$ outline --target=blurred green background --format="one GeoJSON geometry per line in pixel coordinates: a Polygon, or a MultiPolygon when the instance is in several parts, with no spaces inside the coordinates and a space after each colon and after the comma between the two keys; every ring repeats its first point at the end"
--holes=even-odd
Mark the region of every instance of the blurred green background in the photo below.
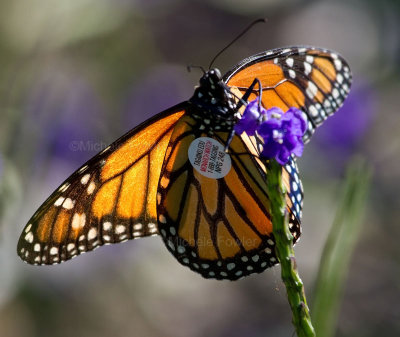
{"type": "Polygon", "coordinates": [[[298,266],[311,302],[321,252],[335,213],[346,163],[356,154],[365,155],[375,171],[362,230],[351,262],[335,336],[400,336],[400,206],[400,117],[399,108],[400,2],[396,0],[307,1],[303,0],[218,0],[196,1],[168,0],[76,0],[63,1],[43,0],[0,0],[0,337],[129,336],[169,336],[180,337],[215,336],[291,336],[294,331],[285,292],[278,268],[234,282],[206,280],[180,265],[165,248],[160,238],[153,237],[105,247],[67,263],[49,267],[35,267],[24,264],[16,255],[16,242],[25,223],[50,193],[72,172],[115,139],[144,120],[160,111],[189,98],[201,74],[197,71],[186,72],[187,64],[207,65],[214,55],[255,18],[267,17],[269,23],[257,26],[218,59],[216,65],[224,72],[245,57],[267,49],[289,45],[308,44],[336,50],[347,59],[353,71],[354,83],[350,96],[344,107],[318,130],[299,161],[305,192],[302,239],[296,248],[298,266]]]}

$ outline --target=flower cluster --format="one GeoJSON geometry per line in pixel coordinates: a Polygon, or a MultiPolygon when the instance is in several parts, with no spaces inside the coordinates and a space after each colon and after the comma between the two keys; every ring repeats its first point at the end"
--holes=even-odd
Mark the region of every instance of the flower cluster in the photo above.
{"type": "Polygon", "coordinates": [[[235,126],[235,132],[239,134],[246,132],[250,137],[256,133],[263,138],[264,142],[263,150],[261,156],[268,159],[275,158],[280,165],[285,165],[288,161],[292,153],[298,157],[302,155],[304,145],[302,138],[306,130],[306,122],[302,116],[302,111],[294,107],[289,108],[285,113],[278,107],[273,107],[267,110],[258,104],[257,99],[248,104],[244,112],[242,117],[235,126]]]}

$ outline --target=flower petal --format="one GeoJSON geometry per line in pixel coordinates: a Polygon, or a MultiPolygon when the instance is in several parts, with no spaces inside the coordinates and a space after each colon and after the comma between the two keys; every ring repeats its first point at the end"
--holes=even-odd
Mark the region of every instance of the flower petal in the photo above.
{"type": "Polygon", "coordinates": [[[285,165],[288,161],[290,156],[290,152],[284,147],[281,147],[280,150],[275,158],[278,163],[282,165],[285,165]]]}
{"type": "Polygon", "coordinates": [[[298,126],[302,133],[303,136],[306,131],[307,127],[307,124],[304,118],[303,119],[303,114],[301,110],[294,107],[291,107],[286,113],[291,112],[296,120],[296,125],[298,122],[298,126]]]}
{"type": "Polygon", "coordinates": [[[273,141],[270,142],[266,143],[265,143],[263,147],[263,150],[261,154],[262,157],[270,159],[275,157],[278,154],[280,146],[278,145],[281,145],[273,141]]]}
{"type": "Polygon", "coordinates": [[[254,135],[256,130],[258,126],[258,121],[256,120],[249,120],[242,117],[236,124],[234,128],[234,129],[237,134],[241,134],[244,132],[251,136],[254,135]]]}
{"type": "Polygon", "coordinates": [[[262,137],[272,135],[273,130],[280,129],[281,125],[281,121],[277,119],[273,118],[267,120],[262,122],[259,126],[257,130],[257,131],[262,137]]]}
{"type": "Polygon", "coordinates": [[[263,138],[264,142],[263,150],[260,155],[265,158],[274,158],[282,165],[287,163],[291,154],[301,157],[304,146],[302,138],[306,130],[307,126],[306,122],[303,118],[303,113],[300,109],[293,107],[289,108],[285,113],[278,107],[273,107],[267,110],[259,105],[258,99],[255,99],[247,105],[242,117],[237,123],[234,128],[237,133],[245,132],[252,137],[256,132],[263,138]]]}
{"type": "Polygon", "coordinates": [[[304,144],[301,137],[298,137],[298,143],[297,141],[296,146],[292,151],[292,153],[296,155],[297,157],[301,157],[303,152],[304,146],[304,144]]]}
{"type": "Polygon", "coordinates": [[[287,133],[283,141],[283,145],[291,152],[295,149],[299,141],[299,137],[289,133],[287,133]]]}
{"type": "Polygon", "coordinates": [[[252,101],[247,105],[243,114],[240,120],[236,124],[234,128],[236,133],[240,134],[246,132],[249,136],[254,135],[257,128],[258,127],[261,114],[265,109],[258,106],[258,99],[252,101]]]}
{"type": "Polygon", "coordinates": [[[277,118],[275,117],[279,116],[278,119],[280,119],[284,114],[284,112],[278,107],[273,107],[271,108],[266,110],[266,114],[268,118],[277,118]]]}

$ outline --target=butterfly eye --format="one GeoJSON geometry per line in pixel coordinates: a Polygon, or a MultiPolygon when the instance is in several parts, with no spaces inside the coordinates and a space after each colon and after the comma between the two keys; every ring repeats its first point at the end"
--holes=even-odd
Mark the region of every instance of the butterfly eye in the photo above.
{"type": "Polygon", "coordinates": [[[213,70],[212,68],[209,72],[211,76],[212,75],[217,81],[221,80],[222,76],[219,70],[220,69],[215,68],[213,70]]]}

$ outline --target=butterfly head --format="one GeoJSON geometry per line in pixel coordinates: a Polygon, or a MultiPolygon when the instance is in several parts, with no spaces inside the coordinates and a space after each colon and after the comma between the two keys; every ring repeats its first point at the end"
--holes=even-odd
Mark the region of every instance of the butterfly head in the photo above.
{"type": "Polygon", "coordinates": [[[209,83],[214,85],[219,83],[220,81],[221,83],[222,77],[221,72],[216,68],[212,69],[208,70],[210,71],[205,72],[201,79],[200,80],[200,85],[206,85],[209,83]]]}
{"type": "Polygon", "coordinates": [[[218,69],[214,68],[204,73],[200,80],[200,85],[196,89],[194,94],[190,101],[205,112],[215,115],[229,117],[234,115],[235,102],[228,88],[224,82],[221,73],[218,69]]]}

